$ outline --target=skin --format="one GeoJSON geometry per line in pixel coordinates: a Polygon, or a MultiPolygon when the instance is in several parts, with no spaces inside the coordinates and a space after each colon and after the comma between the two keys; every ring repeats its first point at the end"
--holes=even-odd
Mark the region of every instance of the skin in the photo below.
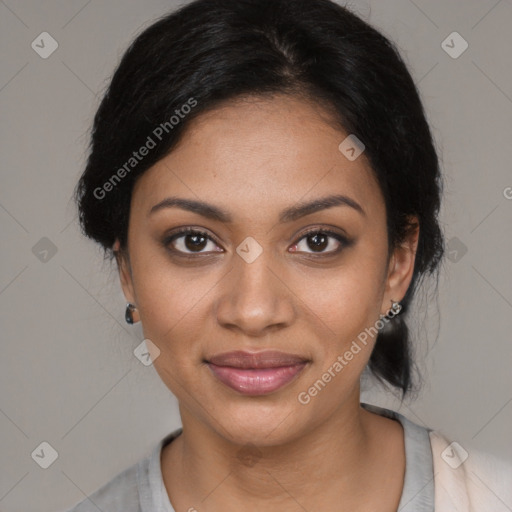
{"type": "Polygon", "coordinates": [[[302,98],[277,95],[272,98],[251,98],[226,104],[193,120],[176,149],[141,176],[133,190],[126,252],[117,254],[124,297],[138,307],[133,319],[142,323],[144,333],[161,351],[152,364],[179,402],[184,433],[162,451],[161,462],[164,482],[176,511],[262,511],[338,510],[365,511],[396,511],[402,491],[405,463],[403,428],[399,423],[361,409],[359,379],[368,361],[375,341],[370,337],[366,346],[306,406],[297,401],[299,393],[307,390],[349,347],[358,334],[388,312],[392,300],[401,301],[411,281],[418,238],[418,229],[388,256],[384,198],[364,154],[350,162],[337,148],[347,136],[321,107],[302,98]],[[217,380],[203,361],[217,353],[235,350],[257,351],[275,349],[304,356],[311,361],[295,380],[267,396],[243,396],[217,380]],[[331,207],[283,224],[277,220],[282,209],[336,193],[350,197],[363,207],[365,215],[348,206],[331,207]],[[228,211],[234,219],[229,225],[173,206],[149,214],[152,207],[170,195],[209,202],[228,211]],[[162,242],[172,229],[189,226],[205,231],[214,238],[195,250],[184,235],[166,248],[162,242]],[[345,247],[333,238],[315,253],[314,241],[302,234],[309,228],[330,229],[354,241],[345,247]],[[264,251],[250,264],[237,254],[236,248],[250,235],[264,251]],[[190,259],[171,254],[170,247],[193,255],[190,259]]]}

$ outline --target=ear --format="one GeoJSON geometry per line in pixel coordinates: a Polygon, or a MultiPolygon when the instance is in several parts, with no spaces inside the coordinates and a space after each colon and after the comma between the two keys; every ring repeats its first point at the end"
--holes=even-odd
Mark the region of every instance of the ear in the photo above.
{"type": "Polygon", "coordinates": [[[419,237],[419,231],[420,227],[417,217],[409,217],[410,226],[407,234],[404,240],[399,246],[395,248],[390,258],[385,286],[385,290],[381,309],[381,313],[385,315],[389,310],[392,301],[401,301],[405,295],[411,282],[414,270],[415,259],[419,237]]]}
{"type": "MultiPolygon", "coordinates": [[[[119,272],[120,282],[126,301],[137,306],[133,283],[129,258],[126,252],[120,249],[120,243],[117,238],[112,248],[115,256],[119,272]]],[[[133,311],[134,322],[138,322],[138,311],[133,311]]]]}

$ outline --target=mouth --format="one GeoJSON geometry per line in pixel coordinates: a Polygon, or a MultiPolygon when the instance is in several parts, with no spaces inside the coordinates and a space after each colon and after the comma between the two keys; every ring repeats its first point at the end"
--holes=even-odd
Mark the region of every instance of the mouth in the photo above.
{"type": "Polygon", "coordinates": [[[214,376],[225,385],[241,394],[254,396],[268,394],[282,388],[296,378],[310,361],[302,356],[276,351],[268,351],[253,353],[241,351],[236,351],[216,355],[205,361],[214,376]]]}

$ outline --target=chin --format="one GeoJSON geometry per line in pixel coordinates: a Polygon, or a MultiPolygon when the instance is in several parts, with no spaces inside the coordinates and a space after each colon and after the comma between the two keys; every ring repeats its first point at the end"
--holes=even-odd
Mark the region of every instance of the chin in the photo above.
{"type": "Polygon", "coordinates": [[[227,403],[223,401],[218,410],[222,410],[222,416],[212,426],[221,436],[226,438],[231,442],[241,445],[272,446],[284,444],[299,436],[302,422],[298,416],[300,409],[290,403],[286,406],[283,400],[277,400],[269,404],[252,397],[244,400],[245,403],[227,403]]]}

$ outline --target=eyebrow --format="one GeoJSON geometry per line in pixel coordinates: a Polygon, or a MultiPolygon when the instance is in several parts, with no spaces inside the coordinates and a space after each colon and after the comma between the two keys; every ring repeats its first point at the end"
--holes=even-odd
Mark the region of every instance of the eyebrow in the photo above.
{"type": "MultiPolygon", "coordinates": [[[[340,195],[331,195],[306,202],[302,202],[297,204],[282,211],[279,216],[279,222],[283,223],[295,221],[303,217],[322,210],[338,206],[348,206],[359,212],[361,215],[366,216],[366,213],[360,204],[348,196],[340,195]]],[[[198,214],[206,218],[224,223],[233,223],[233,218],[229,212],[219,207],[206,202],[183,198],[175,197],[167,197],[152,207],[148,215],[152,214],[163,209],[175,207],[198,214]]]]}

